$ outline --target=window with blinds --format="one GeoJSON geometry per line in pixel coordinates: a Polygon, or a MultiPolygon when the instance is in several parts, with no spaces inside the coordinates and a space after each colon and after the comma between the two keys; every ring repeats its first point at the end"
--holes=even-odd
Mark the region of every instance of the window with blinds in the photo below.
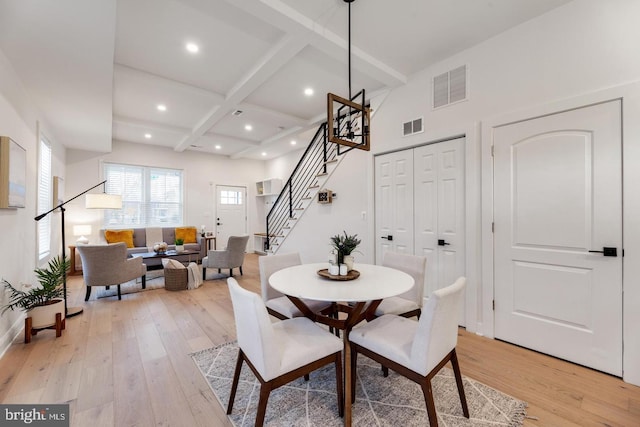
{"type": "MultiPolygon", "coordinates": [[[[39,146],[38,173],[37,214],[44,213],[52,208],[52,154],[51,147],[46,139],[42,136],[39,146]]],[[[51,251],[51,215],[48,215],[37,222],[38,250],[39,261],[49,256],[51,251]]]]}
{"type": "Polygon", "coordinates": [[[121,210],[104,210],[104,228],[164,226],[179,226],[183,224],[183,172],[180,170],[106,163],[104,163],[104,175],[107,193],[121,195],[123,206],[121,210]]]}

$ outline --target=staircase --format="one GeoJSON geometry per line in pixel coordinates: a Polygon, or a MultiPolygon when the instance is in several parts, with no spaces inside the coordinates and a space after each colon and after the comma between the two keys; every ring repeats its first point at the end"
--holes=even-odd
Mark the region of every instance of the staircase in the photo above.
{"type": "Polygon", "coordinates": [[[343,157],[338,156],[336,144],[327,142],[327,124],[323,123],[319,128],[299,161],[268,214],[266,219],[267,253],[275,254],[303,214],[305,210],[316,197],[343,157]]]}

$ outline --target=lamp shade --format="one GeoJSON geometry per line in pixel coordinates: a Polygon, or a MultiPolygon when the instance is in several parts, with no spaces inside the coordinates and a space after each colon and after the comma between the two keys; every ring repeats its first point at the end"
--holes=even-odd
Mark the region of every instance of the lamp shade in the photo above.
{"type": "Polygon", "coordinates": [[[97,193],[95,194],[87,194],[85,201],[85,207],[88,209],[122,209],[122,199],[120,195],[114,195],[102,193],[97,193]]]}
{"type": "Polygon", "coordinates": [[[91,225],[74,225],[73,228],[73,235],[76,236],[84,236],[89,235],[92,233],[92,229],[91,225]]]}

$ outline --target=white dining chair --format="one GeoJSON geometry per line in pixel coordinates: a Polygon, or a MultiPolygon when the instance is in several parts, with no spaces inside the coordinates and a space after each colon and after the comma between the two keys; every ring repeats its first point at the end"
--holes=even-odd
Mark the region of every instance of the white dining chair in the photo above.
{"type": "MultiPolygon", "coordinates": [[[[302,317],[303,313],[283,294],[272,288],[269,284],[269,277],[275,272],[285,268],[302,264],[298,251],[292,253],[271,255],[259,257],[259,266],[261,285],[261,295],[269,313],[273,316],[282,320],[297,317],[302,317]]],[[[306,300],[302,300],[312,312],[319,312],[325,310],[331,311],[332,303],[322,301],[306,300]]]]}
{"type": "Polygon", "coordinates": [[[342,341],[330,333],[324,330],[306,317],[299,317],[272,323],[262,300],[257,294],[241,288],[235,279],[228,278],[228,285],[232,301],[239,350],[226,414],[231,414],[243,362],[246,362],[261,384],[255,426],[263,426],[268,399],[271,391],[330,363],[335,363],[338,414],[342,417],[344,411],[342,369],[342,341]]]}
{"type": "Polygon", "coordinates": [[[422,317],[417,321],[396,315],[383,315],[362,326],[352,330],[349,337],[352,352],[351,363],[351,389],[352,403],[355,399],[356,365],[358,352],[362,354],[420,385],[423,393],[431,427],[437,427],[438,423],[430,380],[450,361],[452,365],[464,416],[470,418],[456,352],[458,332],[458,314],[466,281],[465,277],[460,277],[451,285],[435,291],[428,300],[423,308],[422,317]]]}
{"type": "Polygon", "coordinates": [[[382,265],[402,271],[412,276],[414,280],[414,286],[408,291],[399,295],[384,299],[377,308],[375,312],[375,316],[381,316],[385,314],[394,314],[409,318],[415,316],[420,318],[423,303],[424,287],[424,280],[426,268],[426,257],[422,256],[392,252],[385,252],[382,265]]]}

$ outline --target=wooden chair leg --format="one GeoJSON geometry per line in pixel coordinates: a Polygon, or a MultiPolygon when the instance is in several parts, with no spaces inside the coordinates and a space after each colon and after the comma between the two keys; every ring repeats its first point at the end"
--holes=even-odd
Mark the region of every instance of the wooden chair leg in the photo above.
{"type": "Polygon", "coordinates": [[[451,357],[451,362],[456,380],[459,395],[464,416],[468,419],[470,417],[468,407],[464,390],[463,382],[455,349],[453,349],[451,357]]]}
{"type": "Polygon", "coordinates": [[[388,377],[389,373],[389,372],[388,368],[382,365],[381,366],[381,370],[383,374],[383,377],[388,377]]]}
{"type": "Polygon", "coordinates": [[[87,286],[86,289],[85,301],[88,301],[90,297],[91,291],[91,287],[89,286],[87,286]]]}
{"type": "Polygon", "coordinates": [[[338,412],[340,417],[344,417],[344,393],[343,380],[342,357],[342,353],[338,352],[335,357],[336,375],[336,384],[338,407],[338,412]]]}
{"type": "Polygon", "coordinates": [[[32,327],[32,318],[30,317],[26,317],[25,320],[25,328],[24,343],[30,343],[32,334],[31,335],[32,327]]]}
{"type": "Polygon", "coordinates": [[[272,383],[269,382],[261,384],[259,401],[258,406],[255,423],[255,427],[262,427],[264,423],[264,420],[266,412],[266,408],[271,389],[271,384],[272,383]]]}
{"type": "Polygon", "coordinates": [[[206,279],[206,267],[203,266],[202,269],[203,270],[202,277],[203,281],[207,280],[206,279]]]}
{"type": "Polygon", "coordinates": [[[357,348],[354,344],[350,344],[351,350],[351,390],[346,392],[351,392],[351,398],[352,406],[355,402],[356,398],[356,379],[357,359],[358,355],[357,348]]]}
{"type": "Polygon", "coordinates": [[[307,383],[310,379],[310,378],[309,374],[305,374],[304,377],[304,379],[307,383]]]}
{"type": "Polygon", "coordinates": [[[56,324],[55,322],[56,337],[61,337],[62,333],[63,326],[62,324],[63,322],[61,313],[56,313],[56,324]]]}
{"type": "Polygon", "coordinates": [[[218,274],[221,274],[221,270],[222,269],[218,268],[218,274]]]}
{"type": "Polygon", "coordinates": [[[242,350],[239,350],[233,379],[232,384],[227,410],[228,415],[232,413],[233,405],[238,384],[243,361],[243,355],[242,350]]]}
{"type": "Polygon", "coordinates": [[[437,418],[435,406],[430,379],[425,377],[424,381],[420,384],[422,389],[425,400],[429,421],[430,427],[438,427],[438,423],[437,418]]]}
{"type": "Polygon", "coordinates": [[[118,300],[121,300],[121,286],[119,283],[117,286],[117,290],[118,300]]]}
{"type": "Polygon", "coordinates": [[[233,268],[230,268],[230,277],[233,277],[233,268]]]}
{"type": "Polygon", "coordinates": [[[142,285],[142,289],[146,289],[146,274],[144,274],[141,279],[142,285]]]}
{"type": "Polygon", "coordinates": [[[241,275],[243,275],[243,270],[241,265],[239,268],[239,270],[241,275]]]}
{"type": "Polygon", "coordinates": [[[106,290],[109,290],[110,289],[110,285],[106,285],[108,286],[105,286],[106,290]]]}

